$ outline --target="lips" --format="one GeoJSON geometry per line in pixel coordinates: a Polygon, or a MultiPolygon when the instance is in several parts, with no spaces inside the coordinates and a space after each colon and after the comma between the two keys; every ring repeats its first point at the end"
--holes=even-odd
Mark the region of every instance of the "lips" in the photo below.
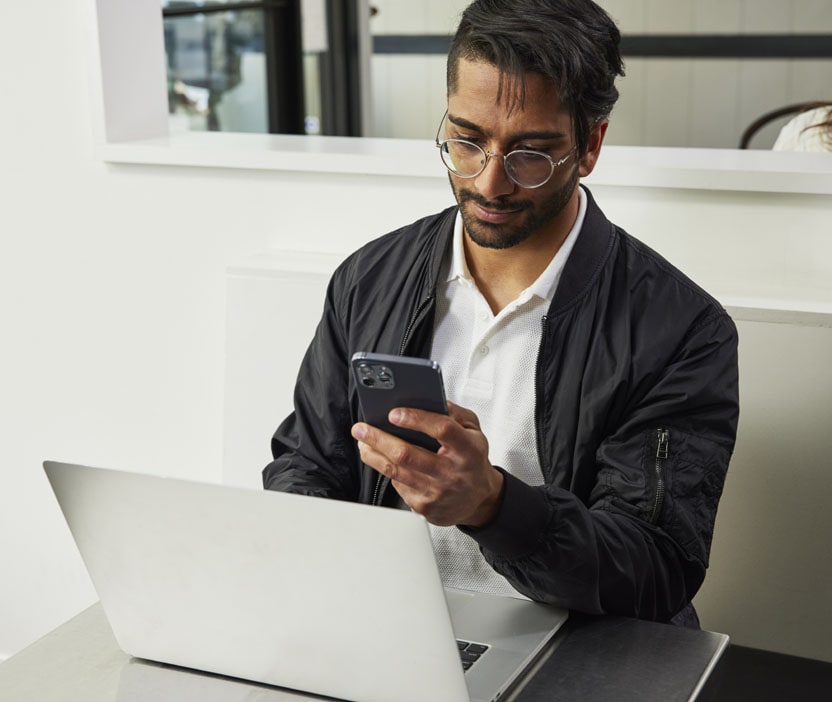
{"type": "Polygon", "coordinates": [[[485,207],[476,203],[471,203],[474,216],[481,221],[493,224],[501,224],[509,221],[517,215],[522,212],[522,209],[493,209],[485,207]]]}

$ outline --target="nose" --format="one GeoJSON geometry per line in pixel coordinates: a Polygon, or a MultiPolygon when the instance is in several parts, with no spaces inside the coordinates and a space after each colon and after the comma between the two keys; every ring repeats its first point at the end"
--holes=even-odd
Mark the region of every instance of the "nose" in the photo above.
{"type": "Polygon", "coordinates": [[[487,161],[484,170],[475,178],[474,183],[480,194],[487,199],[492,200],[510,194],[515,191],[517,185],[509,178],[505,168],[504,158],[501,154],[486,152],[487,161]]]}

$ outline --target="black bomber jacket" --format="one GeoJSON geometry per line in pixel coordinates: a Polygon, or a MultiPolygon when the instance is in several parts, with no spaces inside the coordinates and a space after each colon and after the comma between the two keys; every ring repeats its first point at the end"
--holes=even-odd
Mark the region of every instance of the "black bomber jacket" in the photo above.
{"type": "MultiPolygon", "coordinates": [[[[487,527],[463,530],[476,540],[488,562],[528,598],[591,614],[616,614],[666,622],[685,609],[704,580],[717,509],[735,439],[738,416],[737,332],[731,318],[717,302],[656,253],[607,220],[587,190],[588,208],[584,224],[566,265],[543,326],[535,376],[538,454],[546,484],[534,488],[511,476],[507,465],[503,500],[498,515],[487,527]]],[[[339,266],[329,284],[322,318],[300,369],[294,397],[294,412],[279,426],[272,440],[273,461],[262,471],[265,488],[368,503],[385,501],[377,473],[362,463],[349,429],[361,416],[348,361],[356,350],[428,356],[432,342],[435,289],[442,259],[449,252],[457,208],[453,207],[368,243],[339,266]]]]}

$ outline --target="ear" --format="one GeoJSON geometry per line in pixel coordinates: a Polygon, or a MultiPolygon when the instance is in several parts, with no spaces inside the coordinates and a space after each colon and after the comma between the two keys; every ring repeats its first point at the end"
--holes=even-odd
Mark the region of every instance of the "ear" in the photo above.
{"type": "Polygon", "coordinates": [[[603,119],[594,125],[590,131],[586,151],[579,161],[579,175],[584,178],[592,173],[599,157],[602,145],[609,123],[609,119],[603,119]]]}

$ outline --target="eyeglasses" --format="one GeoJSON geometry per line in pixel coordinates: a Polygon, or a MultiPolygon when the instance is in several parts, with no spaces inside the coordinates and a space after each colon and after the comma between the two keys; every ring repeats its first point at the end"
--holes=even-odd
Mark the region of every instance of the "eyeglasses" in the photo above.
{"type": "Polygon", "coordinates": [[[475,143],[463,139],[451,138],[440,142],[439,137],[447,116],[447,110],[439,126],[435,141],[443,163],[450,172],[462,178],[473,178],[479,176],[485,169],[489,159],[493,157],[502,159],[504,168],[509,179],[518,186],[528,189],[540,188],[550,180],[556,168],[564,164],[573,154],[575,147],[559,160],[555,161],[545,153],[522,149],[503,154],[488,152],[475,143]]]}

